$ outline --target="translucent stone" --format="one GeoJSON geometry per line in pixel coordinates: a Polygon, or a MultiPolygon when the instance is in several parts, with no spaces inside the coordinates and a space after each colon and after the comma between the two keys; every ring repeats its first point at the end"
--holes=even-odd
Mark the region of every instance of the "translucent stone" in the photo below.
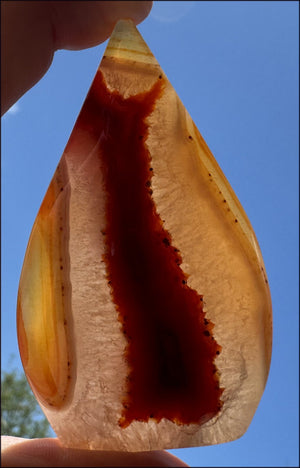
{"type": "Polygon", "coordinates": [[[32,389],[51,425],[63,444],[68,447],[109,450],[140,451],[215,444],[231,441],[241,436],[248,428],[264,390],[270,365],[272,333],[271,300],[263,260],[254,232],[242,207],[188,113],[155,58],[130,20],[117,23],[91,87],[34,223],[25,257],[20,281],[17,312],[18,339],[23,366],[32,389]]]}

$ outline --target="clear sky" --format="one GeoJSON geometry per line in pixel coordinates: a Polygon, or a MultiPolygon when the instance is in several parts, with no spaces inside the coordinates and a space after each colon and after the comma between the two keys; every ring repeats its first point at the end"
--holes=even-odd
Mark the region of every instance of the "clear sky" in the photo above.
{"type": "MultiPolygon", "coordinates": [[[[299,258],[298,237],[299,215],[298,197],[299,167],[298,161],[299,115],[298,111],[299,61],[298,39],[299,31],[299,3],[294,1],[184,2],[156,2],[150,15],[139,29],[195,122],[241,202],[254,228],[263,254],[272,296],[274,325],[272,363],[266,390],[247,434],[237,441],[216,446],[175,450],[175,454],[192,466],[298,466],[299,408],[298,392],[299,388],[298,354],[299,330],[298,262],[299,258]]],[[[16,301],[19,277],[26,247],[34,219],[65,146],[105,48],[105,44],[81,52],[57,51],[51,69],[40,82],[14,105],[2,120],[2,366],[6,367],[11,353],[18,354],[15,321],[16,301]]],[[[15,365],[21,367],[18,356],[15,365]]]]}

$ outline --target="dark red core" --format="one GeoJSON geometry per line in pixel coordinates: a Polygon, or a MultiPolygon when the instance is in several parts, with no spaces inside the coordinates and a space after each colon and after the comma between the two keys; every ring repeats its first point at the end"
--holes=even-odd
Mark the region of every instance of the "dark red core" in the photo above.
{"type": "Polygon", "coordinates": [[[117,92],[108,90],[100,71],[98,71],[77,123],[86,127],[99,143],[99,157],[102,165],[107,199],[106,212],[107,225],[104,233],[106,245],[105,260],[108,280],[124,334],[128,342],[125,354],[129,370],[126,383],[127,392],[123,400],[123,411],[118,425],[125,428],[133,421],[148,421],[150,417],[157,421],[166,418],[178,424],[204,423],[218,413],[222,405],[220,388],[214,361],[221,349],[212,336],[213,324],[206,319],[203,311],[202,296],[187,285],[187,276],[181,269],[182,258],[179,251],[172,243],[171,235],[165,230],[152,197],[151,181],[153,174],[150,155],[146,143],[148,132],[147,118],[151,113],[163,91],[164,80],[159,79],[149,91],[125,99],[117,92]]]}

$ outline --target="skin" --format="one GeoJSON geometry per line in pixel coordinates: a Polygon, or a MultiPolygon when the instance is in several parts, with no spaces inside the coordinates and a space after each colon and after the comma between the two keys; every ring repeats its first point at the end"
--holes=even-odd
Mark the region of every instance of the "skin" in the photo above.
{"type": "Polygon", "coordinates": [[[2,443],[13,443],[9,447],[2,449],[1,462],[1,466],[6,467],[76,467],[123,466],[149,466],[173,467],[188,466],[176,457],[164,451],[141,452],[135,453],[126,452],[98,451],[87,451],[83,450],[69,449],[62,447],[58,439],[34,439],[30,440],[1,436],[2,443]]]}
{"type": "Polygon", "coordinates": [[[152,2],[148,1],[47,1],[15,1],[7,0],[1,2],[1,115],[7,111],[20,97],[40,80],[50,67],[55,51],[59,49],[79,50],[98,45],[109,37],[117,20],[123,18],[131,18],[137,25],[146,18],[152,8],[152,2]]]}
{"type": "MultiPolygon", "coordinates": [[[[6,1],[1,1],[1,115],[5,113],[16,101],[40,80],[50,67],[55,51],[59,49],[79,50],[98,45],[109,37],[117,20],[123,18],[131,18],[137,25],[148,16],[152,6],[152,1],[27,1],[6,1]]],[[[25,439],[1,436],[2,449],[1,462],[2,467],[29,467],[101,466],[188,466],[182,461],[165,451],[130,453],[76,450],[62,447],[58,439],[25,439]]]]}

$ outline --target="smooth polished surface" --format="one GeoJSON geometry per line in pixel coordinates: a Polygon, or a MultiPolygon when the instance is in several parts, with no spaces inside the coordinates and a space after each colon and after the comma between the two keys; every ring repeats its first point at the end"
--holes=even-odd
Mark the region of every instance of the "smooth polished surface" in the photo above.
{"type": "MultiPolygon", "coordinates": [[[[264,389],[270,363],[271,345],[271,302],[263,262],[255,235],[243,210],[220,169],[178,97],[131,21],[121,21],[117,25],[55,175],[47,193],[33,228],[22,272],[18,302],[18,334],[23,365],[34,391],[55,431],[65,445],[73,447],[114,450],[148,450],[212,444],[232,440],[242,435],[248,427],[264,389]],[[106,95],[127,104],[135,98],[142,101],[153,88],[162,88],[153,105],[144,116],[136,115],[134,122],[146,124],[143,145],[150,157],[152,174],[145,191],[157,217],[163,222],[165,252],[171,246],[181,253],[177,266],[184,278],[181,289],[192,291],[204,302],[200,309],[195,307],[204,332],[211,332],[219,353],[216,358],[210,357],[212,369],[216,366],[217,388],[222,388],[221,403],[217,410],[186,421],[161,407],[159,417],[155,419],[149,407],[142,418],[139,413],[122,425],[127,413],[128,376],[132,374],[136,360],[129,352],[130,347],[123,318],[122,305],[139,296],[137,280],[131,282],[132,297],[116,301],[116,280],[109,279],[110,264],[107,258],[108,248],[114,258],[112,244],[108,244],[104,234],[109,226],[109,215],[122,215],[111,202],[113,192],[108,187],[106,155],[117,139],[112,123],[113,104],[104,113],[99,91],[99,75],[105,85],[106,95]]],[[[200,374],[201,366],[187,351],[188,339],[184,339],[182,324],[192,319],[183,305],[176,315],[180,318],[175,329],[173,315],[165,314],[164,327],[172,337],[171,347],[165,343],[161,368],[169,369],[174,377],[174,357],[188,356],[183,369],[189,364],[193,376],[200,374]]],[[[129,171],[124,196],[136,182],[133,171],[129,171]]],[[[152,319],[150,330],[162,330],[161,314],[157,314],[154,327],[152,319]]],[[[142,326],[136,329],[135,343],[149,324],[143,317],[142,326]]],[[[211,337],[199,332],[194,327],[196,340],[203,343],[211,337]]],[[[138,305],[141,315],[151,316],[140,300],[138,305]]],[[[128,279],[129,257],[124,270],[124,285],[128,279]]],[[[129,132],[126,137],[130,143],[137,136],[129,132]]],[[[142,404],[154,404],[153,400],[145,397],[142,404]]],[[[174,378],[169,394],[174,400],[174,378]]],[[[150,343],[145,349],[147,357],[151,348],[150,343]]],[[[128,402],[135,406],[137,396],[128,402]]],[[[143,282],[144,276],[140,273],[138,281],[143,282]]],[[[115,171],[124,172],[116,164],[115,171]]],[[[124,158],[131,158],[124,149],[124,158]]],[[[148,273],[147,284],[152,280],[148,273]]]]}

